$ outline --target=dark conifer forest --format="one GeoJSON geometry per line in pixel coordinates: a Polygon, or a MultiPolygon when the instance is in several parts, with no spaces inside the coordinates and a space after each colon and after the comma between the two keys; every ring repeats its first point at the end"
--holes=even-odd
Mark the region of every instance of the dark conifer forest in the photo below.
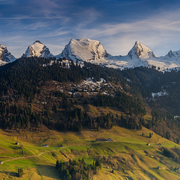
{"type": "Polygon", "coordinates": [[[140,129],[144,126],[151,129],[169,139],[176,134],[174,141],[179,142],[180,135],[179,131],[180,127],[180,121],[178,117],[180,114],[180,71],[174,71],[162,73],[152,68],[141,67],[132,69],[118,70],[107,68],[89,63],[85,63],[83,68],[71,62],[70,68],[66,68],[60,65],[62,60],[38,58],[20,58],[14,62],[0,67],[0,126],[4,129],[16,129],[14,130],[24,129],[31,130],[35,128],[39,128],[43,125],[51,129],[55,129],[59,131],[80,131],[84,128],[100,130],[99,128],[109,129],[116,125],[131,129],[140,129]],[[74,94],[79,91],[76,85],[87,78],[93,78],[94,82],[102,78],[107,82],[113,84],[115,88],[110,87],[111,94],[103,94],[104,87],[96,91],[96,95],[86,97],[82,88],[82,94],[77,97],[74,94]],[[120,116],[109,113],[98,117],[92,117],[76,105],[86,106],[91,105],[97,107],[104,107],[116,108],[124,114],[120,116]],[[64,91],[56,90],[52,90],[47,93],[46,88],[51,86],[51,82],[59,83],[64,86],[64,91]],[[146,113],[152,115],[152,121],[148,121],[143,118],[146,113]],[[33,108],[39,99],[41,99],[41,104],[40,109],[33,108]],[[163,96],[152,96],[152,93],[157,93],[159,92],[165,92],[163,96]],[[75,86],[70,95],[67,85],[75,86]],[[168,128],[175,129],[169,132],[168,128]],[[160,130],[163,125],[164,131],[160,130]],[[51,66],[49,62],[53,62],[51,66]],[[177,115],[177,118],[173,118],[177,115]]]}

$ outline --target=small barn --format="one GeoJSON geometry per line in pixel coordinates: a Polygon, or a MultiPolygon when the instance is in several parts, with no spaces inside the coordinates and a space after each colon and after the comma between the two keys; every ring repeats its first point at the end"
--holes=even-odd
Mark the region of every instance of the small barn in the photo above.
{"type": "Polygon", "coordinates": [[[16,142],[15,145],[19,145],[19,142],[16,142]]]}
{"type": "Polygon", "coordinates": [[[47,144],[43,144],[42,147],[48,147],[48,145],[47,144]]]}

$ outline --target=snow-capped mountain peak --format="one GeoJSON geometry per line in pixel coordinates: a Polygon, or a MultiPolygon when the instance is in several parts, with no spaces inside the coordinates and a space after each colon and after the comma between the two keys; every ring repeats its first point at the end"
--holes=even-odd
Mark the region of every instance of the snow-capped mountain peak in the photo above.
{"type": "Polygon", "coordinates": [[[135,58],[139,58],[144,59],[150,58],[154,57],[153,58],[157,57],[153,52],[153,51],[141,43],[142,42],[136,41],[134,46],[133,47],[129,52],[128,55],[131,59],[135,58]]]}
{"type": "Polygon", "coordinates": [[[80,39],[71,39],[70,41],[65,47],[61,54],[56,57],[65,57],[66,59],[70,59],[74,61],[74,62],[78,60],[82,61],[86,61],[89,62],[93,61],[97,63],[98,63],[98,61],[104,60],[104,57],[108,56],[107,52],[106,51],[99,41],[95,40],[88,39],[84,39],[78,38],[80,39]]]}
{"type": "Polygon", "coordinates": [[[49,49],[41,42],[42,41],[36,40],[33,44],[28,47],[26,51],[22,56],[23,57],[41,57],[48,58],[54,56],[50,53],[49,49]]]}
{"type": "Polygon", "coordinates": [[[170,50],[166,56],[168,58],[170,58],[177,57],[175,58],[180,57],[180,50],[178,51],[176,51],[170,50]]]}
{"type": "MultiPolygon", "coordinates": [[[[150,67],[155,68],[161,71],[172,70],[170,69],[180,68],[180,51],[171,51],[165,56],[158,57],[154,54],[152,50],[147,47],[137,40],[132,48],[126,56],[113,56],[107,53],[107,52],[101,44],[100,41],[88,39],[84,39],[78,38],[80,39],[71,39],[69,43],[65,47],[61,54],[58,55],[57,58],[61,58],[65,57],[68,60],[72,60],[76,63],[84,61],[104,66],[111,68],[120,69],[139,67],[141,66],[146,67],[150,67]]],[[[50,52],[48,48],[40,41],[36,40],[33,44],[29,46],[25,52],[22,57],[41,57],[48,58],[54,56],[50,52]]],[[[3,45],[0,45],[0,50],[1,60],[3,56],[2,51],[6,52],[7,48],[3,45]]],[[[12,60],[7,59],[6,62],[9,62],[12,60]]],[[[5,62],[5,61],[0,61],[1,66],[1,62],[5,62]]]]}
{"type": "Polygon", "coordinates": [[[0,65],[3,65],[7,63],[15,61],[17,59],[6,49],[8,48],[4,45],[0,44],[0,65]]]}
{"type": "Polygon", "coordinates": [[[33,44],[40,43],[38,44],[43,44],[40,40],[36,40],[33,44]]]}

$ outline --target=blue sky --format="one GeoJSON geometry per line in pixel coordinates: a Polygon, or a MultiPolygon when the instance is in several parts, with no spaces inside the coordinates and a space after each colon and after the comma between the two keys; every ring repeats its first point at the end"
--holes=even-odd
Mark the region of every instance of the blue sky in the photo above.
{"type": "Polygon", "coordinates": [[[11,53],[18,58],[24,53],[28,46],[36,40],[42,41],[50,50],[55,55],[60,54],[66,44],[73,38],[87,38],[99,40],[108,52],[113,55],[126,55],[137,40],[141,42],[153,50],[155,54],[159,56],[167,54],[170,49],[176,50],[180,50],[180,0],[96,0],[32,0],[28,1],[24,0],[0,0],[0,43],[6,45],[11,53]]]}

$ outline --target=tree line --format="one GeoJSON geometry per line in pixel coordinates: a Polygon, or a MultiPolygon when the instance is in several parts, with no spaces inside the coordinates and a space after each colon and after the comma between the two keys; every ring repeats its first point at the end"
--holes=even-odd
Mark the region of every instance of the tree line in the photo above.
{"type": "Polygon", "coordinates": [[[60,178],[64,180],[80,180],[78,179],[90,180],[93,176],[93,175],[98,173],[98,172],[101,168],[101,162],[97,159],[95,162],[94,160],[92,165],[91,163],[90,165],[85,162],[83,158],[82,159],[76,160],[71,160],[70,158],[69,162],[65,162],[57,160],[56,162],[56,166],[55,166],[59,173],[60,178]]]}

